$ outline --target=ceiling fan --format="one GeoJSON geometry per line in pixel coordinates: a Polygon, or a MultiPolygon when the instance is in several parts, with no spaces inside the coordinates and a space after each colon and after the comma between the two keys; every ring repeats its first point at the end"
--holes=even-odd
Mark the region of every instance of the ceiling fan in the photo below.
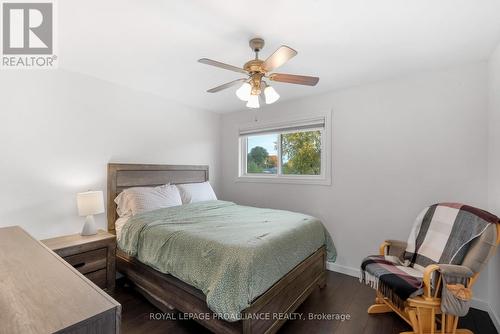
{"type": "Polygon", "coordinates": [[[285,45],[281,46],[271,55],[265,60],[258,59],[258,55],[264,46],[264,40],[261,38],[254,38],[249,41],[249,45],[255,53],[255,59],[249,61],[244,64],[242,68],[205,58],[197,60],[201,63],[240,73],[246,74],[247,77],[238,79],[210,89],[206,92],[214,93],[239,84],[243,82],[242,86],[236,91],[237,98],[247,102],[246,106],[250,108],[260,108],[259,97],[263,95],[263,100],[268,104],[273,103],[279,99],[279,95],[264,79],[272,81],[304,85],[314,86],[320,81],[318,77],[276,73],[269,73],[285,63],[293,57],[297,55],[297,51],[285,45]]]}

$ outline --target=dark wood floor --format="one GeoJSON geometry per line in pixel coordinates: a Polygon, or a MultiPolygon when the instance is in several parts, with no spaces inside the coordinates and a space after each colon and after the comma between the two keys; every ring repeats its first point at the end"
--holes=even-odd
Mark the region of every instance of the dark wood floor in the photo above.
{"type": "MultiPolygon", "coordinates": [[[[398,333],[402,331],[411,330],[409,326],[394,314],[368,315],[366,311],[368,307],[374,301],[374,291],[360,283],[356,278],[341,274],[328,272],[327,281],[327,287],[321,290],[318,288],[299,308],[296,312],[301,313],[306,317],[310,314],[328,314],[337,313],[350,315],[350,320],[341,321],[333,320],[290,320],[281,328],[280,333],[302,333],[313,334],[318,333],[387,334],[398,333]]],[[[162,333],[210,333],[193,320],[150,320],[150,314],[159,311],[144,298],[126,284],[122,278],[118,284],[113,297],[122,304],[122,333],[145,333],[149,334],[162,333]]],[[[472,309],[468,315],[461,320],[461,327],[470,329],[477,334],[484,334],[497,333],[491,320],[486,312],[472,309]]]]}

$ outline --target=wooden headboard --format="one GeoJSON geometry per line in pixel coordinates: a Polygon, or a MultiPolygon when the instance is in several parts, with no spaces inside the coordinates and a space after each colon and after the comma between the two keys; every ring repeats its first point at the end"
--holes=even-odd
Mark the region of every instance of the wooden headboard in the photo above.
{"type": "Polygon", "coordinates": [[[115,229],[115,222],[118,217],[114,200],[119,193],[126,188],[144,186],[156,186],[165,184],[196,183],[208,181],[209,177],[209,167],[204,165],[164,165],[142,164],[130,164],[108,163],[107,186],[107,211],[108,231],[114,233],[115,229]]]}

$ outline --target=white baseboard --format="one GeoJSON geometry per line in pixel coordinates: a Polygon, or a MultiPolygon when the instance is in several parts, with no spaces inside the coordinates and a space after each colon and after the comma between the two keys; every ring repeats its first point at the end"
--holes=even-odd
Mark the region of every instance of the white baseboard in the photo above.
{"type": "Polygon", "coordinates": [[[327,262],[326,265],[327,270],[340,273],[359,278],[360,271],[358,268],[354,268],[337,264],[332,262],[327,262]]]}
{"type": "MultiPolygon", "coordinates": [[[[497,316],[492,310],[489,304],[485,301],[477,298],[473,298],[471,303],[471,307],[484,311],[488,313],[496,328],[500,334],[500,320],[497,316]]],[[[326,265],[327,270],[340,273],[359,278],[360,274],[360,269],[346,266],[330,262],[327,262],[326,265]]]]}
{"type": "Polygon", "coordinates": [[[478,298],[473,297],[471,303],[471,307],[474,308],[484,311],[488,312],[491,310],[489,304],[485,301],[481,299],[476,299],[478,298]]]}

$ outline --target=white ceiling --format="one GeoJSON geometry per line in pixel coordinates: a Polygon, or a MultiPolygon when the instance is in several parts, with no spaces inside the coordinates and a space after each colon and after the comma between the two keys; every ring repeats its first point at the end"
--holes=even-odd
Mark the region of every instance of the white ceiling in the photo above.
{"type": "Polygon", "coordinates": [[[156,94],[194,107],[220,112],[236,111],[246,107],[234,94],[236,87],[214,94],[205,93],[207,89],[238,78],[240,74],[197,63],[197,59],[205,57],[239,66],[254,56],[247,44],[250,37],[259,36],[266,40],[266,46],[261,55],[264,59],[283,43],[297,50],[299,54],[277,72],[320,76],[320,83],[315,87],[275,83],[275,87],[283,100],[316,94],[333,89],[396,76],[412,72],[452,66],[458,64],[486,59],[500,39],[500,0],[346,0],[342,1],[324,0],[256,0],[252,1],[228,0],[179,0],[175,1],[159,0],[96,0],[74,1],[58,1],[59,21],[59,64],[61,68],[90,75],[122,85],[156,94]]]}

